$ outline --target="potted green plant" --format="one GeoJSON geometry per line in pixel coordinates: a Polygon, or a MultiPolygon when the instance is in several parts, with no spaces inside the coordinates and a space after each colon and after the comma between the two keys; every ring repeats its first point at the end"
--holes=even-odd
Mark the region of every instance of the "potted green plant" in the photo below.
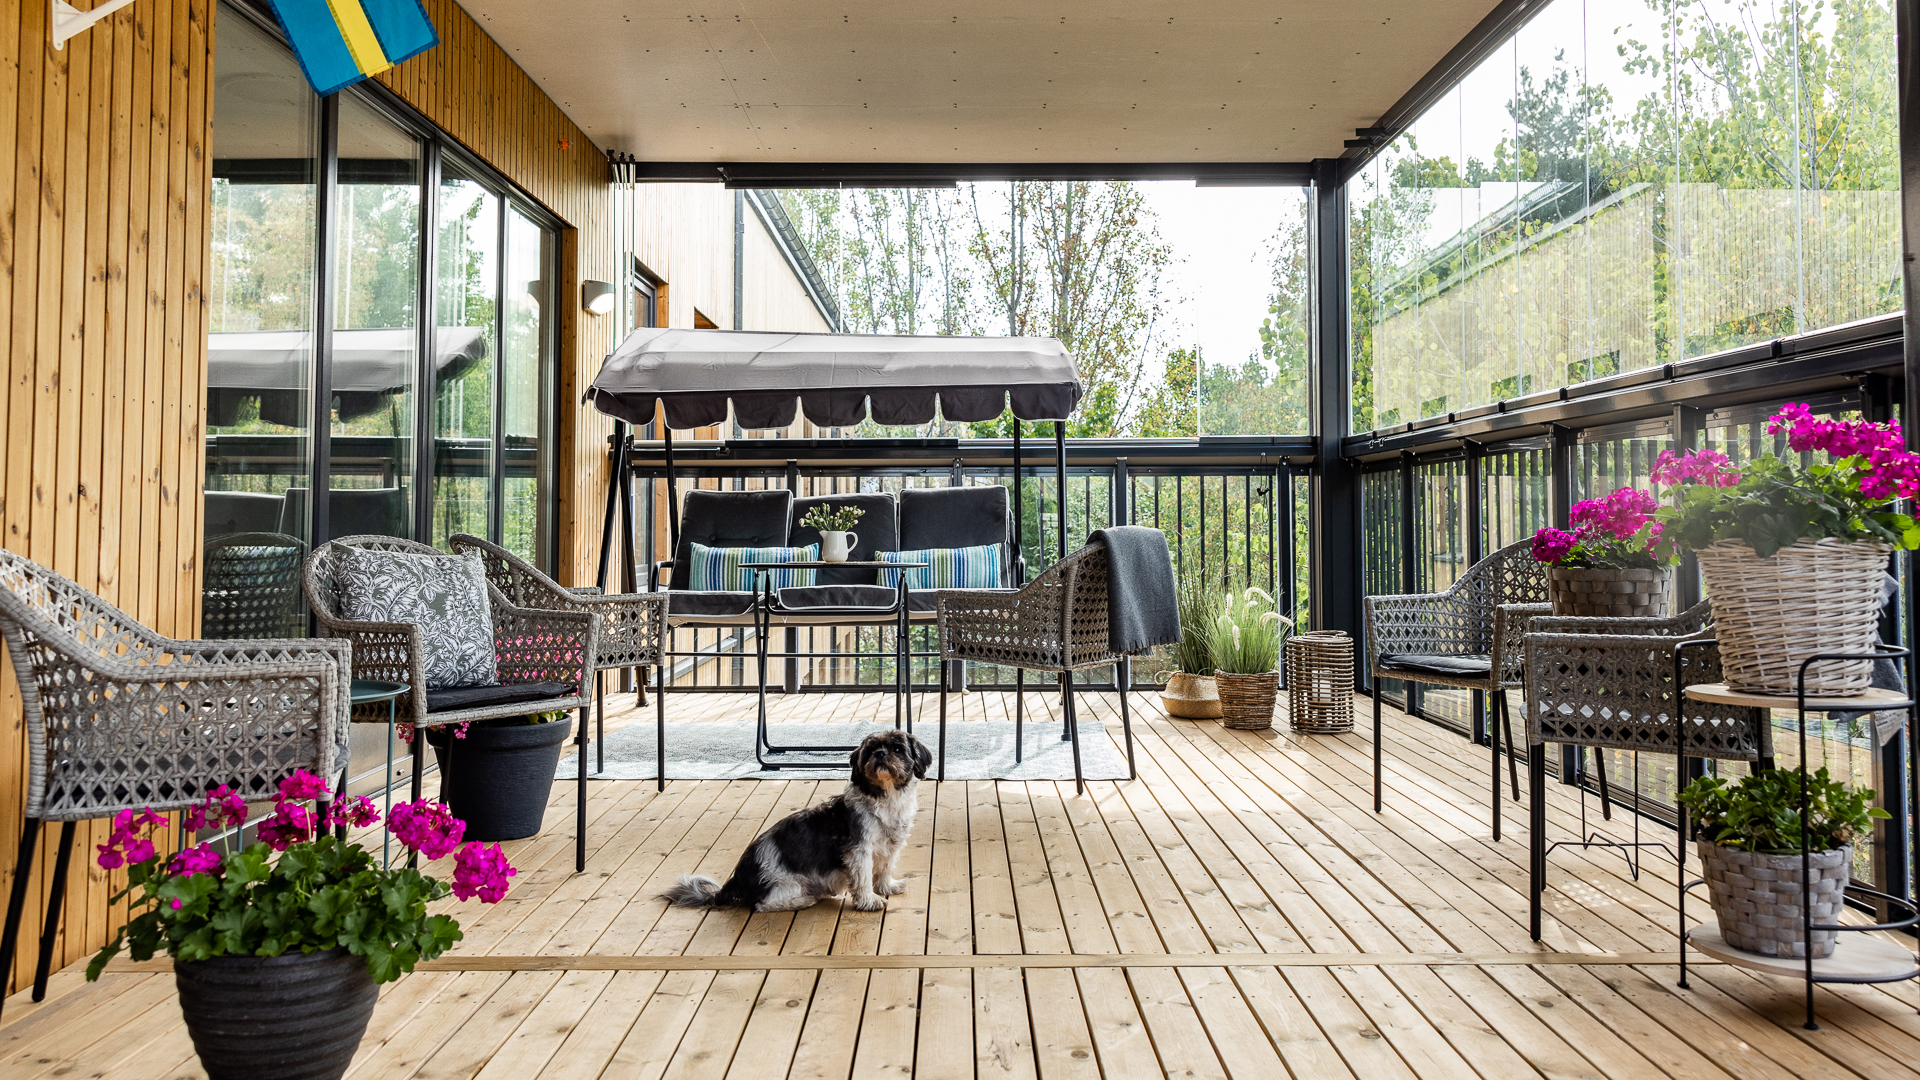
{"type": "MultiPolygon", "coordinates": [[[[1801,770],[1763,769],[1734,785],[1719,777],[1702,777],[1686,787],[1677,798],[1699,825],[1697,849],[1704,866],[1710,901],[1724,940],[1733,947],[1772,956],[1805,957],[1808,946],[1800,910],[1803,900],[1801,770]]],[[[1812,880],[1810,908],[1814,924],[1832,924],[1838,917],[1852,866],[1852,843],[1867,836],[1873,820],[1889,818],[1887,811],[1872,806],[1873,791],[1851,789],[1833,780],[1823,767],[1807,781],[1808,810],[1804,837],[1812,880]]],[[[1831,955],[1838,932],[1814,930],[1812,947],[1815,958],[1831,955]]]]}
{"type": "Polygon", "coordinates": [[[1278,613],[1270,595],[1254,586],[1241,592],[1227,594],[1215,619],[1211,642],[1224,726],[1245,730],[1264,730],[1271,727],[1279,686],[1278,664],[1283,640],[1293,624],[1278,613]]]}
{"type": "Polygon", "coordinates": [[[1182,639],[1171,647],[1168,657],[1170,665],[1160,696],[1164,708],[1171,716],[1188,719],[1218,719],[1222,716],[1212,651],[1212,634],[1224,597],[1198,575],[1181,577],[1176,595],[1182,639]]]}
{"type": "Polygon", "coordinates": [[[490,842],[520,839],[536,835],[542,826],[556,770],[572,727],[569,712],[555,711],[430,728],[426,732],[440,771],[440,797],[467,826],[467,837],[490,842]]]}
{"type": "MultiPolygon", "coordinates": [[[[1793,694],[1800,663],[1817,652],[1869,652],[1878,639],[1882,584],[1891,551],[1920,547],[1920,525],[1893,508],[1894,500],[1920,495],[1920,456],[1906,451],[1898,424],[1817,419],[1806,404],[1787,404],[1768,420],[1768,432],[1785,436],[1795,458],[1784,461],[1769,453],[1736,470],[1725,456],[1709,450],[1659,456],[1652,480],[1676,488],[1674,503],[1661,511],[1661,544],[1695,552],[1712,605],[1724,676],[1733,688],[1751,693],[1793,694]],[[1798,455],[1824,454],[1802,465],[1798,455]]],[[[1870,661],[1816,663],[1807,673],[1809,694],[1848,696],[1865,692],[1870,682],[1870,661]]]]}
{"type": "Polygon", "coordinates": [[[255,826],[256,840],[241,847],[233,838],[247,818],[247,802],[222,785],[184,815],[187,830],[225,830],[220,845],[203,842],[167,856],[157,849],[150,832],[166,820],[149,810],[123,810],[114,820],[108,843],[98,846],[97,862],[105,869],[127,868],[129,884],[111,902],[132,898],[130,920],[93,959],[86,972],[91,981],[123,947],[139,962],[163,951],[172,957],[182,1012],[196,1051],[211,1080],[287,1077],[337,1080],[350,1065],[378,996],[376,987],[445,952],[462,934],[454,917],[428,913],[428,905],[449,895],[497,904],[515,873],[499,848],[464,841],[464,825],[444,805],[426,800],[394,806],[387,821],[405,847],[433,859],[455,856],[452,886],[402,865],[382,869],[368,851],[329,835],[334,826],[363,827],[380,823],[380,812],[366,796],[340,797],[321,811],[310,803],[332,798],[326,781],[300,769],[280,784],[273,813],[255,826]]]}
{"type": "Polygon", "coordinates": [[[1652,494],[1626,486],[1601,499],[1582,500],[1570,509],[1568,530],[1542,528],[1532,537],[1533,558],[1548,566],[1549,592],[1555,615],[1601,617],[1663,617],[1667,612],[1672,551],[1658,549],[1663,526],[1653,518],[1659,504],[1652,494]]]}
{"type": "Polygon", "coordinates": [[[828,504],[815,505],[801,520],[799,524],[819,531],[821,538],[820,559],[824,562],[845,562],[858,542],[858,534],[850,531],[865,512],[860,508],[850,505],[833,506],[828,504]]]}

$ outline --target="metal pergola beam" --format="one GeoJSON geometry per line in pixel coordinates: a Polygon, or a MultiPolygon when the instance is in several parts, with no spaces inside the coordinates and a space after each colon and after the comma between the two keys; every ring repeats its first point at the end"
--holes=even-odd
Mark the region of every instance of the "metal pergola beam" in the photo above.
{"type": "Polygon", "coordinates": [[[770,188],[947,186],[969,181],[1079,181],[1190,180],[1205,186],[1307,186],[1312,180],[1311,165],[1299,162],[987,163],[846,162],[686,162],[644,161],[615,156],[610,160],[616,182],[717,182],[731,187],[770,188]]]}

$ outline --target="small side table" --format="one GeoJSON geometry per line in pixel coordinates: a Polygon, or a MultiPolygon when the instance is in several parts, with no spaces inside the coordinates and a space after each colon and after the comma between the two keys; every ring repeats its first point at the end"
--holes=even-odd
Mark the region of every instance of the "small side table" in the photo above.
{"type": "MultiPolygon", "coordinates": [[[[386,811],[383,818],[382,866],[389,866],[391,833],[387,820],[392,811],[392,771],[396,722],[397,700],[411,691],[408,684],[374,680],[354,679],[350,689],[350,704],[355,707],[385,702],[387,706],[386,771],[383,779],[386,796],[386,811]]],[[[343,782],[341,795],[345,794],[343,782]]]]}
{"type": "MultiPolygon", "coordinates": [[[[1874,897],[1886,904],[1889,921],[1870,925],[1815,924],[1812,917],[1805,831],[1802,835],[1802,933],[1809,946],[1804,957],[1773,957],[1737,948],[1725,942],[1716,924],[1685,925],[1686,893],[1705,879],[1688,882],[1684,873],[1688,823],[1685,807],[1678,808],[1680,870],[1679,881],[1680,987],[1687,987],[1687,945],[1719,960],[1755,971],[1805,979],[1806,1030],[1818,1030],[1814,992],[1816,983],[1885,983],[1920,978],[1920,956],[1907,947],[1869,938],[1839,937],[1829,958],[1812,957],[1812,930],[1859,931],[1906,929],[1920,922],[1920,904],[1910,895],[1898,895],[1848,883],[1846,891],[1874,897]],[[1895,907],[1908,911],[1907,918],[1893,919],[1895,907]]],[[[1711,643],[1713,639],[1696,639],[1675,644],[1675,684],[1687,699],[1765,710],[1794,711],[1797,717],[1803,822],[1808,812],[1805,778],[1810,775],[1806,719],[1809,712],[1907,711],[1907,739],[1914,737],[1914,711],[1919,703],[1906,692],[1875,688],[1851,697],[1824,697],[1806,693],[1806,672],[1811,665],[1822,660],[1898,660],[1912,657],[1911,649],[1884,646],[1867,653],[1821,653],[1808,658],[1800,665],[1795,695],[1748,694],[1721,683],[1685,685],[1680,656],[1687,648],[1711,643]]],[[[1680,741],[1676,785],[1687,781],[1684,738],[1680,741]]]]}
{"type": "Polygon", "coordinates": [[[867,616],[892,616],[896,623],[896,729],[904,716],[906,732],[912,732],[910,693],[911,661],[908,570],[926,569],[930,564],[922,562],[906,563],[875,560],[848,560],[836,562],[810,561],[776,563],[742,562],[740,567],[752,571],[758,667],[758,698],[756,744],[756,759],[764,769],[822,767],[823,762],[769,762],[765,755],[790,752],[846,753],[858,748],[852,745],[773,745],[769,739],[767,711],[767,670],[770,657],[799,654],[771,651],[767,644],[773,624],[775,595],[767,575],[779,569],[890,569],[900,571],[894,604],[885,608],[808,608],[791,610],[813,617],[829,616],[837,612],[867,616]]]}

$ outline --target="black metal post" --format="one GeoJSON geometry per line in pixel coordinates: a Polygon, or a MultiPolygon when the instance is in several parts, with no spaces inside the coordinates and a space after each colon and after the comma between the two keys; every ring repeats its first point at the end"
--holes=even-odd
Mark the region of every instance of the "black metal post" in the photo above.
{"type": "MultiPolygon", "coordinates": [[[[1309,604],[1313,629],[1345,631],[1358,642],[1361,638],[1360,598],[1363,590],[1358,559],[1360,515],[1357,472],[1342,455],[1341,444],[1350,427],[1350,367],[1347,295],[1348,217],[1346,192],[1339,175],[1338,159],[1317,159],[1311,163],[1313,182],[1310,189],[1314,297],[1312,389],[1312,431],[1317,437],[1317,467],[1311,481],[1309,518],[1310,568],[1309,604]]],[[[1356,681],[1362,680],[1369,665],[1356,662],[1356,681]]]]}
{"type": "Polygon", "coordinates": [[[627,424],[617,419],[614,423],[613,433],[609,438],[609,477],[607,486],[601,542],[596,577],[596,586],[604,590],[608,587],[617,501],[619,497],[617,479],[623,463],[627,424]]]}

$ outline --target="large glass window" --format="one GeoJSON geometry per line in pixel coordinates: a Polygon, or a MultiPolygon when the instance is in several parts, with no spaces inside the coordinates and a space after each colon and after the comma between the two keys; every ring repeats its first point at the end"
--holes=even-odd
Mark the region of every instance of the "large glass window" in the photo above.
{"type": "Polygon", "coordinates": [[[552,231],[540,227],[515,208],[506,213],[506,296],[503,303],[501,365],[501,414],[503,466],[501,544],[542,565],[550,564],[551,506],[540,495],[546,457],[544,402],[549,399],[545,380],[554,367],[550,318],[556,298],[551,270],[554,260],[552,231]]]}
{"type": "Polygon", "coordinates": [[[453,161],[443,164],[439,195],[435,346],[436,354],[431,535],[437,545],[456,532],[490,536],[493,469],[494,377],[497,319],[500,313],[500,199],[453,161]]]}
{"type": "Polygon", "coordinates": [[[202,634],[213,639],[279,637],[305,633],[297,577],[306,549],[313,377],[318,105],[293,57],[273,37],[244,19],[229,19],[217,39],[210,252],[202,634]]]}
{"type": "Polygon", "coordinates": [[[1890,0],[1840,0],[1826,4],[1723,0],[1557,0],[1490,56],[1349,183],[1354,430],[1374,429],[1900,310],[1894,20],[1890,0]]]}

